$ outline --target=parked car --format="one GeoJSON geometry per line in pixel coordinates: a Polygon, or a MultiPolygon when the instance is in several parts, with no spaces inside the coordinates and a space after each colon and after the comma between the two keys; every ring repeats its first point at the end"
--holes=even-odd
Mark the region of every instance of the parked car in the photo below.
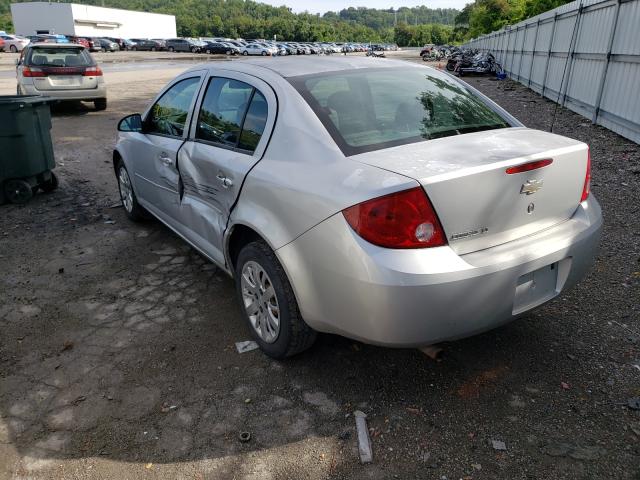
{"type": "Polygon", "coordinates": [[[229,44],[218,42],[205,42],[205,46],[203,47],[201,51],[208,54],[216,54],[235,55],[239,54],[240,50],[236,47],[229,44]]]}
{"type": "Polygon", "coordinates": [[[133,42],[127,39],[115,37],[103,37],[110,41],[116,43],[121,51],[130,50],[131,46],[133,46],[133,42]]]}
{"type": "Polygon", "coordinates": [[[74,44],[37,43],[27,45],[23,50],[17,65],[17,95],[43,95],[61,101],[71,100],[93,102],[96,110],[103,110],[107,108],[107,91],[102,72],[85,46],[74,44]]]}
{"type": "Polygon", "coordinates": [[[121,120],[113,159],[122,202],[127,215],[135,221],[150,212],[233,277],[244,318],[257,343],[267,355],[280,359],[310,347],[317,331],[338,334],[374,344],[411,348],[473,335],[515,319],[568,290],[583,277],[594,260],[602,226],[601,208],[590,191],[590,159],[588,146],[576,140],[528,128],[482,94],[444,72],[424,66],[356,57],[345,63],[324,56],[311,59],[283,58],[276,62],[245,61],[226,65],[223,73],[217,65],[195,67],[172,80],[142,115],[134,114],[121,120]]]}
{"type": "Polygon", "coordinates": [[[252,55],[259,55],[264,56],[273,55],[277,54],[277,49],[256,43],[252,43],[245,46],[240,50],[241,54],[245,56],[252,55]]]}
{"type": "Polygon", "coordinates": [[[19,52],[31,41],[25,37],[18,36],[14,35],[4,34],[0,34],[0,40],[2,40],[4,45],[4,50],[14,53],[19,52]]]}
{"type": "Polygon", "coordinates": [[[5,45],[6,47],[5,41],[4,39],[0,38],[0,51],[5,51],[5,45]]]}
{"type": "Polygon", "coordinates": [[[135,44],[131,46],[131,50],[136,51],[161,51],[165,50],[165,46],[162,42],[157,40],[143,39],[131,39],[135,44]]]}
{"type": "Polygon", "coordinates": [[[190,52],[195,53],[199,51],[201,47],[192,40],[183,38],[175,38],[173,39],[169,39],[165,41],[166,49],[171,52],[190,52]]]}
{"type": "Polygon", "coordinates": [[[91,38],[91,40],[94,44],[94,45],[99,47],[101,52],[115,52],[121,50],[117,43],[106,38],[91,38]]]}

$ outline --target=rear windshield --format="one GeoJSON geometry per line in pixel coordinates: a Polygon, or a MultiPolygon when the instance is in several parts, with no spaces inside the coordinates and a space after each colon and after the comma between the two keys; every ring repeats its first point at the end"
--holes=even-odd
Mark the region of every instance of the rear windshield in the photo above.
{"type": "Polygon", "coordinates": [[[84,47],[66,47],[62,48],[48,47],[42,47],[35,47],[31,48],[25,61],[26,65],[41,66],[69,67],[82,66],[93,66],[93,59],[84,47]]]}
{"type": "Polygon", "coordinates": [[[426,71],[426,69],[408,67],[341,71],[289,78],[290,82],[301,94],[313,109],[345,155],[350,155],[437,138],[485,130],[510,127],[509,123],[477,96],[453,79],[441,73],[426,71]]]}

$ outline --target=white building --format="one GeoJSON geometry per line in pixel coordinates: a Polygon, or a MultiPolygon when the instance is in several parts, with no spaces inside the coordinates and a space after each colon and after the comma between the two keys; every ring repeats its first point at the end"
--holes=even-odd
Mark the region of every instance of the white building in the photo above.
{"type": "Polygon", "coordinates": [[[56,34],[96,37],[141,38],[169,38],[176,37],[176,27],[175,16],[171,15],[159,14],[66,3],[30,2],[11,4],[11,12],[15,33],[19,35],[56,34]]]}

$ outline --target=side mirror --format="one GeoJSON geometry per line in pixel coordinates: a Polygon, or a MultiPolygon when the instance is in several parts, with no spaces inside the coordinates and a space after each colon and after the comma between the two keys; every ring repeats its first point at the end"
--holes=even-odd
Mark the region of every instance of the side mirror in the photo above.
{"type": "Polygon", "coordinates": [[[117,130],[121,132],[143,132],[143,127],[142,118],[140,114],[132,114],[121,119],[118,124],[117,130]]]}

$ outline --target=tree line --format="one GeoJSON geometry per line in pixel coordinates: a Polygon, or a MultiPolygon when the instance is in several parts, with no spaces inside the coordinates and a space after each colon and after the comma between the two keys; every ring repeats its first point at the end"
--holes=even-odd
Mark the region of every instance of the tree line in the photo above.
{"type": "MultiPolygon", "coordinates": [[[[176,15],[177,35],[187,37],[212,37],[282,39],[301,41],[401,42],[404,46],[410,39],[403,33],[396,39],[399,25],[429,31],[432,23],[437,33],[445,28],[447,32],[452,31],[458,9],[433,9],[422,7],[393,9],[347,8],[337,12],[328,12],[323,15],[307,13],[295,13],[288,7],[277,7],[248,0],[182,0],[178,2],[171,0],[82,0],[83,4],[176,15]]],[[[12,31],[11,18],[9,5],[11,0],[0,0],[0,30],[12,31]]]]}
{"type": "MultiPolygon", "coordinates": [[[[346,8],[336,12],[328,12],[323,15],[307,13],[295,13],[288,7],[277,7],[248,0],[128,0],[82,0],[84,4],[176,15],[177,35],[187,37],[212,37],[282,39],[297,41],[343,41],[396,43],[401,46],[421,46],[428,43],[441,44],[459,43],[471,38],[495,30],[566,3],[566,0],[474,0],[461,11],[454,9],[432,9],[425,6],[398,9],[346,8]]],[[[11,0],[0,0],[0,30],[12,31],[10,8],[11,0]]]]}
{"type": "Polygon", "coordinates": [[[456,38],[467,40],[502,28],[507,25],[512,25],[526,19],[565,4],[573,0],[473,0],[475,2],[467,4],[456,17],[454,30],[456,38]]]}

